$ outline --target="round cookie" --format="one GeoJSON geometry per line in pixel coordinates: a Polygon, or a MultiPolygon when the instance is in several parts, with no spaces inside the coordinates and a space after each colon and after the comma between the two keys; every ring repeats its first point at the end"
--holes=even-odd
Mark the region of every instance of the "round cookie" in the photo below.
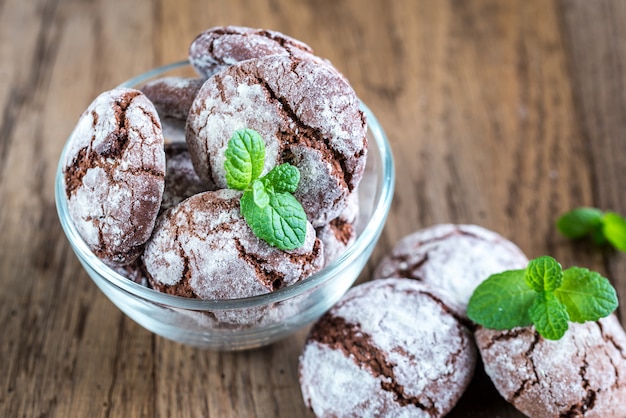
{"type": "Polygon", "coordinates": [[[319,270],[323,264],[321,242],[315,238],[313,227],[309,224],[304,245],[296,250],[289,252],[272,247],[255,236],[240,213],[239,201],[241,192],[224,189],[193,195],[165,213],[159,218],[152,237],[145,248],[143,259],[152,287],[162,292],[188,297],[204,299],[233,299],[263,294],[294,283],[319,270]]]}
{"type": "Polygon", "coordinates": [[[516,328],[512,330],[500,331],[480,328],[475,331],[476,342],[484,363],[485,370],[502,396],[520,411],[531,417],[595,417],[610,418],[624,417],[626,402],[626,335],[614,314],[597,322],[573,323],[562,339],[555,341],[547,340],[538,335],[533,327],[516,328]]]}
{"type": "Polygon", "coordinates": [[[186,144],[185,132],[186,120],[183,120],[170,117],[162,117],[161,120],[162,127],[164,139],[165,144],[186,144]]]}
{"type": "Polygon", "coordinates": [[[191,196],[208,190],[207,188],[197,175],[193,167],[189,153],[185,143],[172,143],[165,145],[166,165],[165,187],[160,210],[161,213],[174,206],[191,196]]]}
{"type": "Polygon", "coordinates": [[[140,89],[154,104],[161,118],[167,117],[177,119],[186,120],[194,98],[204,82],[203,78],[175,77],[165,77],[149,81],[140,89]]]}
{"type": "Polygon", "coordinates": [[[319,417],[405,416],[418,417],[442,417],[452,409],[470,382],[475,367],[476,353],[470,332],[433,297],[427,287],[416,281],[391,278],[367,282],[353,288],[326,314],[312,327],[299,360],[301,390],[305,403],[319,417]]]}
{"type": "Polygon", "coordinates": [[[148,287],[148,281],[142,261],[140,257],[130,264],[122,266],[113,266],[112,269],[122,276],[144,287],[148,287]]]}
{"type": "Polygon", "coordinates": [[[273,31],[236,26],[222,26],[209,29],[199,34],[192,42],[189,48],[188,56],[190,63],[201,77],[207,78],[227,67],[241,61],[272,55],[299,56],[308,59],[321,60],[313,55],[312,49],[304,43],[281,33],[273,31]]]}
{"type": "Polygon", "coordinates": [[[404,277],[420,281],[431,287],[448,307],[461,318],[467,319],[466,311],[469,300],[476,287],[491,275],[507,270],[527,268],[528,259],[516,245],[496,233],[475,225],[440,224],[410,234],[399,241],[388,256],[382,259],[374,273],[374,278],[397,277],[404,277]]]}
{"type": "Polygon", "coordinates": [[[357,235],[355,224],[359,211],[359,205],[358,194],[355,190],[350,196],[346,209],[335,219],[331,221],[326,225],[316,228],[316,235],[323,243],[325,267],[342,254],[356,239],[357,235]]]}
{"type": "Polygon", "coordinates": [[[288,56],[273,56],[245,61],[229,67],[207,80],[194,100],[187,122],[186,138],[195,168],[200,178],[216,188],[225,188],[224,151],[235,130],[249,128],[256,130],[263,137],[266,147],[265,173],[278,164],[288,162],[298,167],[301,175],[300,183],[295,193],[313,226],[322,226],[338,216],[346,207],[348,197],[361,180],[365,166],[367,150],[366,123],[354,91],[332,67],[288,56]]]}
{"type": "Polygon", "coordinates": [[[165,168],[164,141],[157,112],[153,105],[139,90],[119,88],[101,94],[94,100],[80,118],[68,142],[63,171],[69,214],[80,235],[94,253],[109,265],[122,265],[131,263],[138,257],[152,232],[160,205],[164,187],[165,168]]]}

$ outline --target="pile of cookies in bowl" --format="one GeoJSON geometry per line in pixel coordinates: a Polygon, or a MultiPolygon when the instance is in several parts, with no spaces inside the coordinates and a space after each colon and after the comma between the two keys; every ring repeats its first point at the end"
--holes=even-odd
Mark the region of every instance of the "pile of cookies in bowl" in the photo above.
{"type": "Polygon", "coordinates": [[[550,258],[529,260],[515,244],[498,234],[475,225],[438,224],[408,235],[381,261],[372,279],[353,288],[381,235],[393,196],[395,170],[388,141],[374,114],[360,100],[345,76],[307,45],[279,32],[233,26],[209,28],[189,43],[188,60],[153,69],[97,96],[80,117],[62,152],[57,172],[55,195],[60,220],[72,248],[92,280],[114,304],[144,328],[173,341],[216,350],[240,350],[267,345],[313,323],[299,358],[300,382],[304,403],[318,416],[444,416],[453,409],[470,382],[477,364],[481,364],[501,395],[528,416],[620,416],[626,397],[626,334],[613,313],[618,302],[606,279],[581,268],[563,270],[550,258]],[[579,294],[599,303],[586,306],[579,294]]]}
{"type": "Polygon", "coordinates": [[[206,29],[189,44],[188,61],[153,69],[97,96],[82,114],[63,151],[57,172],[56,201],[62,226],[78,258],[97,285],[124,313],[152,332],[180,342],[215,349],[243,349],[268,344],[314,321],[334,304],[356,280],[367,261],[382,230],[393,196],[394,168],[388,141],[373,113],[361,102],[343,74],[303,43],[278,32],[231,26],[206,29]]]}

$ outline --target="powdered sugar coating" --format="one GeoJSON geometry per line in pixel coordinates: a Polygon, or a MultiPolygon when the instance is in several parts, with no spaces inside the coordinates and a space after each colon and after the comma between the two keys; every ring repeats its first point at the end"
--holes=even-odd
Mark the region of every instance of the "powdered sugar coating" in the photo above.
{"type": "Polygon", "coordinates": [[[186,120],[182,120],[174,118],[168,117],[162,117],[161,120],[162,127],[165,144],[186,144],[185,131],[186,120]]]}
{"type": "Polygon", "coordinates": [[[476,287],[492,274],[508,270],[525,268],[528,262],[527,258],[517,246],[498,234],[476,225],[439,224],[413,233],[400,240],[389,255],[381,261],[374,273],[375,278],[396,277],[404,277],[414,279],[429,285],[442,301],[461,318],[467,318],[466,311],[469,300],[476,287]]]}
{"type": "Polygon", "coordinates": [[[203,299],[233,299],[263,294],[294,283],[321,269],[322,259],[321,243],[316,239],[312,225],[308,225],[304,246],[289,253],[272,247],[255,236],[240,213],[239,204],[241,193],[230,189],[197,194],[187,199],[160,217],[152,237],[145,249],[143,259],[153,287],[164,292],[203,299]]]}
{"type": "Polygon", "coordinates": [[[208,190],[204,183],[200,179],[197,175],[193,167],[190,156],[185,143],[172,143],[165,145],[166,163],[166,169],[165,186],[160,211],[161,213],[174,206],[191,196],[208,190]]]}
{"type": "Polygon", "coordinates": [[[350,196],[348,200],[348,205],[338,218],[331,221],[326,225],[316,228],[316,235],[323,243],[325,266],[329,264],[342,254],[356,240],[357,232],[354,224],[357,219],[359,211],[359,203],[358,194],[355,190],[350,196]]]}
{"type": "Polygon", "coordinates": [[[295,194],[303,206],[311,223],[315,226],[322,226],[337,217],[346,206],[349,193],[359,184],[365,166],[367,147],[366,124],[355,93],[338,72],[329,66],[288,56],[277,55],[241,62],[226,69],[207,80],[196,97],[188,117],[186,136],[194,165],[199,176],[208,184],[220,188],[225,188],[224,153],[228,142],[236,129],[251,128],[260,133],[266,143],[266,161],[264,173],[282,162],[290,162],[299,168],[301,175],[300,184],[295,194]]]}
{"type": "Polygon", "coordinates": [[[279,32],[238,26],[222,26],[208,29],[199,34],[190,45],[189,52],[189,61],[196,71],[205,78],[209,77],[227,67],[242,61],[272,55],[294,55],[317,60],[321,60],[314,56],[311,48],[302,42],[279,32]]]}
{"type": "Polygon", "coordinates": [[[158,116],[154,106],[141,92],[132,89],[120,88],[102,93],[90,105],[80,118],[69,140],[63,172],[70,216],[80,234],[92,251],[110,265],[120,265],[129,264],[137,258],[153,229],[164,189],[165,159],[163,148],[164,141],[158,116]]]}
{"type": "Polygon", "coordinates": [[[168,117],[182,120],[186,120],[194,98],[204,82],[204,78],[178,77],[164,77],[147,82],[141,89],[144,94],[153,102],[161,118],[168,117]]]}
{"type": "Polygon", "coordinates": [[[582,324],[572,323],[563,338],[557,341],[546,340],[539,336],[533,327],[518,328],[508,331],[499,331],[480,328],[475,333],[476,341],[485,365],[485,370],[502,396],[523,413],[531,417],[574,416],[615,418],[624,416],[626,403],[626,335],[616,316],[612,315],[597,322],[589,322],[582,324]]]}
{"type": "Polygon", "coordinates": [[[401,416],[424,417],[443,416],[452,409],[469,383],[475,366],[476,354],[469,331],[432,296],[424,285],[411,280],[391,278],[364,283],[350,290],[313,328],[300,357],[300,381],[304,402],[319,416],[401,416]]]}
{"type": "Polygon", "coordinates": [[[142,262],[141,257],[140,257],[130,264],[122,266],[113,266],[112,269],[124,277],[132,281],[145,287],[149,286],[148,285],[148,280],[146,276],[145,269],[142,262]]]}

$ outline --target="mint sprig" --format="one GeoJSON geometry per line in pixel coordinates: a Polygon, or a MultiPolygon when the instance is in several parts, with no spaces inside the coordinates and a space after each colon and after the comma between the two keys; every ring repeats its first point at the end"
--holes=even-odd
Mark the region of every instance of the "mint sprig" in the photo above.
{"type": "Polygon", "coordinates": [[[617,298],[615,290],[606,278],[602,277],[599,273],[591,271],[585,268],[576,267],[572,267],[563,271],[563,283],[559,288],[555,290],[555,295],[567,308],[568,313],[572,322],[584,323],[586,321],[595,321],[607,315],[617,308],[617,298]]]}
{"type": "Polygon", "coordinates": [[[556,225],[558,230],[565,236],[569,238],[576,239],[587,237],[591,237],[596,244],[601,245],[608,243],[620,251],[626,251],[626,220],[618,214],[610,211],[604,212],[599,209],[590,207],[579,207],[564,214],[557,220],[556,225]]]}
{"type": "Polygon", "coordinates": [[[264,167],[265,155],[265,146],[262,137],[256,131],[249,129],[244,129],[235,132],[228,144],[225,154],[225,167],[227,184],[229,188],[237,190],[243,190],[255,180],[260,177],[264,167]]]}
{"type": "Polygon", "coordinates": [[[617,293],[608,280],[597,273],[584,268],[574,267],[563,270],[561,265],[552,257],[543,256],[530,261],[525,270],[512,270],[492,275],[478,286],[470,299],[467,310],[468,317],[474,322],[487,328],[501,330],[527,326],[534,324],[538,333],[547,339],[559,340],[567,331],[569,322],[578,322],[595,321],[612,313],[618,306],[617,293]]]}
{"type": "Polygon", "coordinates": [[[265,153],[265,145],[261,135],[251,129],[236,130],[226,147],[224,168],[226,172],[226,180],[229,188],[244,191],[240,203],[240,211],[255,235],[271,245],[284,250],[291,250],[301,247],[304,243],[307,225],[306,215],[301,205],[293,195],[300,180],[300,172],[296,167],[286,163],[276,166],[264,176],[260,177],[264,167],[265,153]]]}

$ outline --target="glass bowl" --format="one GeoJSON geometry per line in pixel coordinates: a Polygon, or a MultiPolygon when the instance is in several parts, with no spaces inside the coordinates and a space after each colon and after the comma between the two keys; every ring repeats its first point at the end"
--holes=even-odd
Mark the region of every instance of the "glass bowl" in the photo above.
{"type": "MultiPolygon", "coordinates": [[[[76,255],[88,274],[104,294],[130,318],[148,330],[165,338],[185,344],[216,350],[238,350],[263,346],[285,337],[314,321],[338,301],[357,279],[371,254],[383,228],[391,204],[395,177],[393,159],[387,138],[376,118],[366,106],[361,106],[367,117],[369,147],[365,174],[358,188],[359,198],[359,215],[356,221],[357,238],[340,256],[320,271],[295,284],[270,293],[248,298],[221,300],[197,300],[161,293],[124,277],[105,264],[93,254],[78,233],[69,216],[62,171],[67,145],[62,152],[55,179],[55,196],[58,215],[63,229],[76,255]],[[247,319],[236,323],[227,320],[234,317],[247,319]]],[[[137,88],[153,79],[168,76],[196,76],[186,60],[154,69],[125,82],[120,86],[137,88]]]]}

